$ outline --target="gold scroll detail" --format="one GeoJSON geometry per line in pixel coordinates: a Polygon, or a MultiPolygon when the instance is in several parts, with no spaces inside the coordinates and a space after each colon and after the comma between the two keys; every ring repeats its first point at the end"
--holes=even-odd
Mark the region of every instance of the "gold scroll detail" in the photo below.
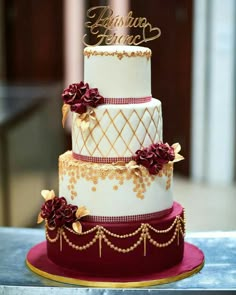
{"type": "MultiPolygon", "coordinates": [[[[158,248],[163,248],[167,247],[173,243],[177,238],[177,245],[179,245],[179,235],[181,234],[183,238],[185,234],[184,225],[185,227],[185,218],[178,215],[174,220],[172,224],[167,228],[162,230],[156,229],[148,223],[143,223],[133,232],[121,235],[116,234],[110,231],[104,227],[100,225],[95,226],[89,230],[81,233],[76,233],[70,228],[65,226],[57,230],[56,237],[51,238],[49,233],[50,229],[46,224],[46,237],[49,242],[54,243],[59,239],[63,239],[69,246],[75,250],[79,251],[83,251],[91,247],[98,241],[98,253],[101,258],[102,254],[102,244],[103,242],[109,247],[113,250],[120,253],[128,253],[135,250],[139,246],[143,243],[143,255],[146,256],[147,249],[146,244],[148,242],[158,248]],[[78,245],[73,242],[71,242],[66,233],[66,231],[70,231],[69,232],[79,236],[82,236],[94,233],[94,235],[89,242],[83,245],[78,245]],[[109,240],[109,236],[110,237],[121,239],[126,239],[134,236],[138,236],[136,240],[130,247],[122,248],[117,246],[109,240]],[[167,241],[161,243],[153,239],[151,234],[152,232],[159,235],[169,233],[173,228],[173,234],[171,238],[167,241]]],[[[63,242],[60,242],[60,250],[62,250],[63,242]]]]}
{"type": "Polygon", "coordinates": [[[72,200],[76,198],[77,194],[76,185],[78,180],[83,179],[92,183],[91,191],[96,191],[96,185],[100,181],[107,179],[116,181],[117,182],[113,187],[114,190],[118,190],[119,186],[123,185],[125,181],[132,180],[133,184],[133,191],[136,195],[137,198],[144,199],[144,195],[147,189],[157,177],[167,177],[166,184],[166,190],[170,189],[173,172],[173,163],[169,163],[164,165],[162,170],[156,175],[151,175],[145,167],[141,166],[139,167],[140,172],[139,174],[133,169],[129,168],[129,164],[125,165],[99,164],[75,160],[72,157],[71,152],[67,152],[59,157],[59,177],[62,182],[65,176],[68,176],[68,181],[69,183],[67,187],[70,192],[71,198],[72,200]]]}
{"type": "Polygon", "coordinates": [[[134,51],[128,52],[124,50],[123,51],[119,51],[117,50],[112,52],[106,51],[99,51],[88,49],[90,50],[85,49],[84,52],[84,57],[85,55],[88,59],[91,56],[111,56],[116,57],[120,60],[125,57],[131,58],[129,57],[146,57],[147,60],[151,59],[152,53],[150,50],[144,51],[134,51]]]}

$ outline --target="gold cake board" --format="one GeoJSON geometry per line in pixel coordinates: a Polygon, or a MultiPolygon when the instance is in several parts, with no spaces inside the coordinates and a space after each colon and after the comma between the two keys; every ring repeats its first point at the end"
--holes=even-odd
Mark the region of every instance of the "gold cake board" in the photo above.
{"type": "Polygon", "coordinates": [[[71,276],[69,271],[67,275],[65,268],[61,268],[61,274],[58,274],[58,269],[61,267],[55,265],[57,269],[57,271],[52,270],[48,270],[47,264],[53,264],[47,257],[46,253],[42,253],[46,251],[45,242],[43,242],[33,247],[29,252],[26,259],[26,264],[30,270],[37,274],[48,279],[63,283],[78,285],[89,287],[114,288],[122,288],[145,287],[154,285],[158,285],[170,283],[189,277],[199,272],[203,268],[204,264],[204,255],[202,251],[195,246],[191,244],[185,242],[185,246],[189,247],[185,252],[183,260],[178,266],[181,266],[181,271],[175,266],[169,269],[171,272],[174,268],[178,269],[178,273],[174,275],[173,274],[162,277],[162,271],[154,274],[139,276],[134,277],[129,280],[126,278],[122,278],[117,280],[117,278],[103,278],[81,275],[79,272],[76,278],[71,276]],[[189,270],[189,266],[185,269],[184,265],[185,261],[191,259],[191,256],[197,256],[198,263],[195,258],[195,260],[190,267],[192,268],[189,270]],[[44,265],[35,263],[35,256],[32,260],[32,255],[36,255],[40,261],[44,260],[44,265]],[[36,247],[40,247],[38,246],[42,245],[40,254],[39,251],[34,251],[36,247]],[[40,257],[41,253],[44,256],[40,257]]]}

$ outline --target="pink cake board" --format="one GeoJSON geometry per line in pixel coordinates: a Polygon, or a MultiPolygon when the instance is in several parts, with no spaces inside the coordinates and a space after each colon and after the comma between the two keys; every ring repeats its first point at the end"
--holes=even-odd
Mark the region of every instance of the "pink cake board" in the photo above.
{"type": "Polygon", "coordinates": [[[94,287],[107,287],[114,288],[137,287],[141,287],[169,283],[188,277],[200,271],[204,264],[204,254],[199,248],[189,243],[185,242],[184,256],[182,262],[175,266],[166,270],[159,272],[140,276],[118,277],[109,277],[89,276],[82,273],[80,271],[70,270],[59,266],[50,261],[47,256],[46,241],[44,241],[31,248],[27,255],[26,262],[27,266],[34,272],[39,275],[49,279],[65,283],[94,287]]]}

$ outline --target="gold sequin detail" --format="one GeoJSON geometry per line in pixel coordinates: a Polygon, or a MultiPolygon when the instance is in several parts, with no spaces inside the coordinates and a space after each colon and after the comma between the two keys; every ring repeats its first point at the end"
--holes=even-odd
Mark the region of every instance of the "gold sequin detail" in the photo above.
{"type": "MultiPolygon", "coordinates": [[[[75,184],[78,180],[82,178],[88,181],[92,184],[98,184],[98,182],[107,179],[118,181],[116,185],[114,185],[113,189],[116,190],[125,183],[123,181],[132,180],[133,184],[133,190],[136,194],[137,198],[143,199],[148,186],[150,186],[156,177],[160,177],[167,176],[166,187],[167,191],[170,187],[172,178],[173,170],[173,163],[169,163],[163,166],[163,170],[159,172],[159,174],[155,176],[150,174],[146,168],[142,166],[140,166],[141,175],[137,175],[135,171],[125,166],[120,166],[109,164],[100,164],[81,161],[73,159],[72,154],[70,150],[59,157],[59,176],[61,181],[67,175],[69,178],[69,183],[68,188],[70,192],[72,200],[76,195],[75,184]]],[[[91,191],[94,191],[95,186],[93,186],[91,191]]]]}
{"type": "Polygon", "coordinates": [[[151,50],[141,51],[136,51],[128,52],[124,50],[123,51],[119,51],[117,50],[112,52],[106,51],[87,50],[86,50],[85,48],[84,52],[84,56],[87,56],[88,58],[91,56],[114,56],[118,58],[120,60],[124,57],[129,57],[127,58],[134,57],[146,57],[148,61],[150,59],[152,54],[151,50]]]}

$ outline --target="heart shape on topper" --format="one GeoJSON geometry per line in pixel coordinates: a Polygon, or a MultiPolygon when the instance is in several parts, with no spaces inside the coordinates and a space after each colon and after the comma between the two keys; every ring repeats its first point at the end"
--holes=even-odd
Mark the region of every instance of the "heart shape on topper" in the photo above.
{"type": "Polygon", "coordinates": [[[161,33],[161,30],[159,28],[155,27],[153,28],[150,23],[147,23],[146,26],[143,27],[143,41],[146,42],[154,40],[160,37],[161,33]]]}

